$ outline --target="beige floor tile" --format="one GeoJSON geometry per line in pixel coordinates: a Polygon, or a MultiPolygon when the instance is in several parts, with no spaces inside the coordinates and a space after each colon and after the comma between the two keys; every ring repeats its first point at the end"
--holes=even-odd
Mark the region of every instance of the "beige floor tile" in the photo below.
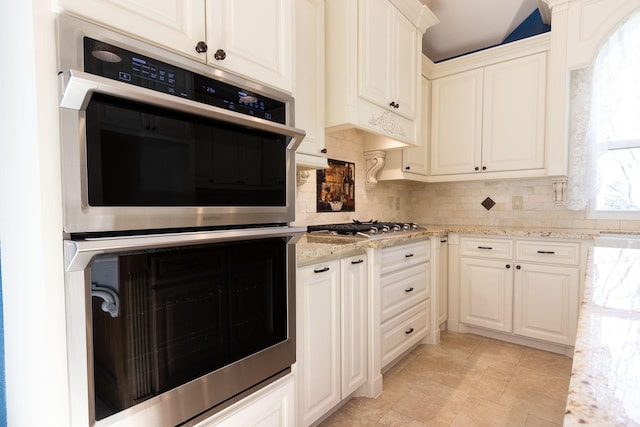
{"type": "Polygon", "coordinates": [[[499,426],[550,427],[562,425],[572,360],[564,356],[473,335],[444,332],[440,344],[419,346],[383,375],[383,394],[376,399],[354,398],[321,424],[322,427],[354,426],[465,427],[494,427],[499,426]]]}
{"type": "Polygon", "coordinates": [[[527,412],[514,408],[505,406],[479,398],[470,397],[465,403],[451,425],[454,426],[490,426],[499,427],[503,426],[514,427],[524,427],[527,417],[527,412]]]}

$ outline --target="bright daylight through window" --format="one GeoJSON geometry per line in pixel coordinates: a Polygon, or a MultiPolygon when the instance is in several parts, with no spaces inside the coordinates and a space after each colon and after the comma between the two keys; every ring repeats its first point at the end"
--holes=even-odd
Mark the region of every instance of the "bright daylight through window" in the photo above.
{"type": "Polygon", "coordinates": [[[600,216],[640,218],[640,13],[637,13],[613,34],[602,48],[594,69],[592,99],[592,109],[598,109],[592,131],[597,147],[597,172],[595,186],[595,196],[592,202],[592,213],[596,216],[600,216]]]}

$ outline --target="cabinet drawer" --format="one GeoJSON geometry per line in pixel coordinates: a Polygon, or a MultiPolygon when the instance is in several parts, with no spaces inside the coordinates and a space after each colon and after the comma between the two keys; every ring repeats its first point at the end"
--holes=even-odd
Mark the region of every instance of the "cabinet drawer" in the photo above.
{"type": "Polygon", "coordinates": [[[469,237],[462,237],[460,243],[460,254],[464,256],[479,256],[485,258],[508,259],[513,259],[513,241],[504,239],[479,238],[469,237]]]}
{"type": "Polygon", "coordinates": [[[381,264],[381,275],[398,269],[402,269],[425,262],[429,260],[429,241],[426,240],[413,243],[406,244],[388,247],[382,249],[381,264]]]}
{"type": "Polygon", "coordinates": [[[398,314],[402,313],[403,311],[430,296],[429,269],[429,263],[424,263],[419,265],[397,271],[384,276],[381,280],[381,321],[383,322],[398,314]]]}
{"type": "Polygon", "coordinates": [[[383,324],[381,328],[382,354],[382,366],[384,367],[421,340],[429,333],[430,304],[428,299],[410,309],[403,314],[396,317],[383,324]]]}
{"type": "Polygon", "coordinates": [[[566,265],[578,265],[580,260],[580,244],[576,242],[532,241],[516,241],[516,261],[527,261],[566,265]]]}

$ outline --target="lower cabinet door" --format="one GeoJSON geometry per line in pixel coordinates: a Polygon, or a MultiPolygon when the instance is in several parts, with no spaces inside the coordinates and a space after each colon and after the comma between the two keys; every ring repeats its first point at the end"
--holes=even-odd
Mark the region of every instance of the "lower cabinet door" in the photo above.
{"type": "Polygon", "coordinates": [[[461,265],[460,290],[460,321],[467,324],[504,332],[512,332],[512,309],[513,281],[512,262],[495,260],[468,258],[462,257],[460,261],[461,265]]]}
{"type": "Polygon", "coordinates": [[[578,312],[579,288],[579,269],[575,267],[564,267],[521,263],[516,266],[514,288],[514,325],[513,332],[519,335],[567,345],[574,345],[578,312]]]}
{"type": "Polygon", "coordinates": [[[353,392],[366,382],[367,376],[367,317],[368,313],[367,268],[366,255],[363,254],[355,257],[341,259],[341,274],[342,278],[341,289],[341,374],[342,380],[341,397],[344,398],[353,392]]]}
{"type": "Polygon", "coordinates": [[[297,295],[297,339],[299,376],[298,380],[299,416],[301,425],[306,426],[311,424],[340,402],[341,398],[340,369],[340,260],[332,260],[324,263],[298,268],[296,289],[297,295]]]}

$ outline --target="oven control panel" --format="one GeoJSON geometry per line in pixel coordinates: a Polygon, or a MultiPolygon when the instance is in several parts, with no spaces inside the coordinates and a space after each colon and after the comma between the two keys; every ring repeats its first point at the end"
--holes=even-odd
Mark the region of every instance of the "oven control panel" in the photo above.
{"type": "Polygon", "coordinates": [[[113,45],[85,37],[84,42],[84,67],[86,72],[115,80],[203,103],[286,125],[286,106],[284,102],[264,96],[248,89],[236,86],[202,75],[181,68],[113,45]]]}

